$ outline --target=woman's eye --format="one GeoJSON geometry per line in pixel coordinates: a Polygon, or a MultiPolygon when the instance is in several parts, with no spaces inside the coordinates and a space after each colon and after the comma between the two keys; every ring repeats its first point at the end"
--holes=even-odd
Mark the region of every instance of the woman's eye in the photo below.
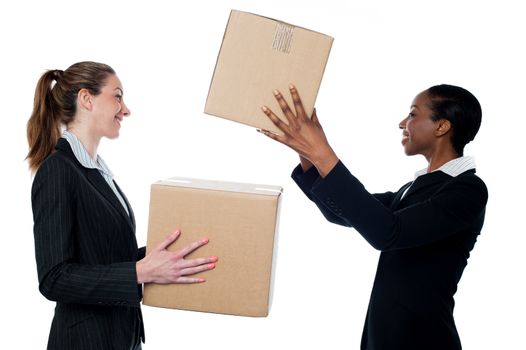
{"type": "Polygon", "coordinates": [[[409,113],[408,117],[410,118],[414,118],[415,116],[415,114],[411,112],[412,113],[409,113]]]}
{"type": "Polygon", "coordinates": [[[122,95],[116,95],[116,99],[120,102],[122,101],[122,95]]]}

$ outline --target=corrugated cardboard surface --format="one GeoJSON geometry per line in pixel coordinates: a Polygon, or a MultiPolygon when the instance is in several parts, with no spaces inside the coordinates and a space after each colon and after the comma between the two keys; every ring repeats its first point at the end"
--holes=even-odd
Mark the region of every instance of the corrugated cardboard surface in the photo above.
{"type": "Polygon", "coordinates": [[[177,178],[173,181],[162,181],[151,185],[150,211],[147,247],[147,253],[176,228],[180,228],[182,232],[181,236],[169,250],[177,250],[190,243],[203,237],[208,237],[211,241],[186,257],[189,258],[215,255],[220,258],[215,269],[198,275],[205,278],[207,282],[198,284],[145,285],[143,304],[153,306],[248,316],[268,316],[272,285],[272,275],[278,208],[281,191],[280,187],[197,180],[177,178]]]}
{"type": "Polygon", "coordinates": [[[332,37],[306,29],[268,18],[240,11],[232,10],[227,26],[218,58],[205,107],[205,113],[217,116],[260,128],[278,132],[278,130],[261,111],[261,106],[266,105],[281,117],[281,111],[272,93],[274,89],[280,90],[293,109],[288,87],[290,83],[294,83],[300,93],[307,115],[311,115],[333,41],[332,37]]]}

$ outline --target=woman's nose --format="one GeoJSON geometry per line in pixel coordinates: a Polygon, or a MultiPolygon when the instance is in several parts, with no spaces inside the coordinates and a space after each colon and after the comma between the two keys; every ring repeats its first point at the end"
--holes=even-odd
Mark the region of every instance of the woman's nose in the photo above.
{"type": "Polygon", "coordinates": [[[401,129],[405,129],[406,125],[406,120],[407,122],[408,117],[404,118],[399,124],[399,128],[401,129]]]}
{"type": "Polygon", "coordinates": [[[131,112],[126,105],[127,104],[121,103],[121,113],[122,113],[124,117],[126,117],[130,116],[131,112]]]}

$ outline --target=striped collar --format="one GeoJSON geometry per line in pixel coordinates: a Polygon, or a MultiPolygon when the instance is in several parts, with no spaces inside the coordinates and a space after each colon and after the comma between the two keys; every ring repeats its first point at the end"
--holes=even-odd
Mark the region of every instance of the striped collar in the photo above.
{"type": "MultiPolygon", "coordinates": [[[[439,168],[433,171],[441,171],[452,177],[455,177],[459,175],[468,170],[475,169],[475,161],[474,157],[468,156],[464,156],[452,160],[446,163],[439,168]]],[[[420,170],[415,173],[415,179],[422,175],[427,174],[427,168],[423,168],[425,169],[420,170]]]]}
{"type": "Polygon", "coordinates": [[[83,167],[91,169],[96,169],[112,177],[114,176],[106,164],[98,154],[96,160],[92,159],[84,146],[78,138],[72,133],[66,130],[63,133],[62,138],[66,139],[70,145],[73,152],[76,158],[83,167]]]}

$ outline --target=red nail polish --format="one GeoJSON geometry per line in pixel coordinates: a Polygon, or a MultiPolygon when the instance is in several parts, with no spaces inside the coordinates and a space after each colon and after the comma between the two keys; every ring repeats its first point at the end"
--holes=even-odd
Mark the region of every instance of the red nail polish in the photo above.
{"type": "Polygon", "coordinates": [[[202,238],[200,242],[204,244],[208,243],[209,241],[209,239],[207,238],[202,238]]]}
{"type": "Polygon", "coordinates": [[[215,264],[214,263],[210,263],[209,265],[208,263],[208,268],[211,269],[215,268],[215,264]]]}

